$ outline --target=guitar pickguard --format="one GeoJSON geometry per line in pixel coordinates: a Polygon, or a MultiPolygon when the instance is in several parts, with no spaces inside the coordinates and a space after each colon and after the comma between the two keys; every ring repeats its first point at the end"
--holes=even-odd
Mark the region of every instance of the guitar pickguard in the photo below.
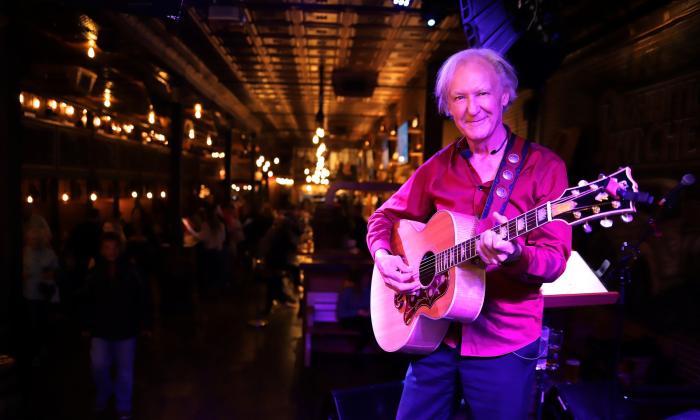
{"type": "Polygon", "coordinates": [[[418,310],[423,306],[431,308],[436,301],[446,294],[449,286],[449,271],[435,276],[429,286],[420,289],[413,293],[403,294],[396,293],[394,299],[394,304],[397,310],[403,310],[403,319],[406,325],[410,324],[418,310]]]}

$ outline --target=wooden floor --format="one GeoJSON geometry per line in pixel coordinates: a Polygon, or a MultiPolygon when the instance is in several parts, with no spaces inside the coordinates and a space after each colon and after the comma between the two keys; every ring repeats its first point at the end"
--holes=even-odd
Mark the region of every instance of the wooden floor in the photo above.
{"type": "MultiPolygon", "coordinates": [[[[169,305],[161,301],[152,339],[140,339],[137,353],[134,398],[134,419],[204,420],[227,419],[327,419],[332,408],[330,390],[358,387],[403,379],[407,362],[405,357],[382,354],[360,354],[356,355],[316,354],[311,368],[304,370],[301,355],[301,320],[298,316],[298,309],[281,305],[275,309],[266,328],[249,327],[247,321],[254,318],[262,302],[264,288],[250,281],[241,281],[238,286],[221,288],[194,298],[192,304],[169,305]]],[[[94,392],[90,377],[88,340],[80,336],[79,331],[64,320],[56,323],[44,362],[26,375],[23,397],[25,419],[93,419],[91,405],[94,392]]]]}

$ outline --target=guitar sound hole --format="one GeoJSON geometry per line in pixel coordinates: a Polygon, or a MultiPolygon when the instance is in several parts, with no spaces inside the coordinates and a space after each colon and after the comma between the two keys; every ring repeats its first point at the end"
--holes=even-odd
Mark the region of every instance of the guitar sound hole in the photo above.
{"type": "Polygon", "coordinates": [[[423,286],[427,286],[431,284],[435,275],[435,256],[433,252],[428,252],[422,257],[419,271],[420,281],[423,286]]]}

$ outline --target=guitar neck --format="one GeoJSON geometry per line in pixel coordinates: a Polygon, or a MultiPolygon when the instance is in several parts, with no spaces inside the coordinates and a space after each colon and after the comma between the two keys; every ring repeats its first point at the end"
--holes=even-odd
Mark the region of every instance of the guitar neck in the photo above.
{"type": "MultiPolygon", "coordinates": [[[[503,224],[494,227],[490,230],[500,235],[505,240],[509,241],[534,230],[552,221],[551,212],[551,203],[547,202],[514,218],[503,224]]],[[[435,272],[440,273],[444,272],[455,266],[463,263],[477,257],[476,244],[481,235],[477,235],[467,240],[445,250],[435,254],[435,272]]]]}

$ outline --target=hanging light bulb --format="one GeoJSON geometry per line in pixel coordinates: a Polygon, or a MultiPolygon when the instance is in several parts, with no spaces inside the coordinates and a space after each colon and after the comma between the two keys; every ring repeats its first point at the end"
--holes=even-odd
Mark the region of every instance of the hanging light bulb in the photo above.
{"type": "Polygon", "coordinates": [[[39,109],[41,105],[41,103],[40,99],[35,97],[32,101],[32,107],[35,109],[39,109]]]}
{"type": "Polygon", "coordinates": [[[53,99],[49,99],[47,103],[48,107],[55,111],[57,109],[58,105],[57,101],[53,99]]]}
{"type": "Polygon", "coordinates": [[[148,120],[149,124],[155,124],[155,120],[156,118],[155,113],[151,104],[150,109],[150,110],[148,114],[148,120]]]}
{"type": "Polygon", "coordinates": [[[69,105],[65,109],[65,115],[69,116],[70,117],[74,115],[75,111],[74,107],[69,105]]]}
{"type": "Polygon", "coordinates": [[[99,127],[101,124],[101,119],[99,117],[95,116],[93,119],[93,126],[95,127],[99,127]]]}
{"type": "Polygon", "coordinates": [[[90,199],[93,203],[94,202],[96,201],[98,197],[96,193],[94,192],[90,194],[90,199]]]}
{"type": "Polygon", "coordinates": [[[194,106],[195,111],[195,115],[194,113],[196,119],[200,119],[202,114],[202,108],[201,104],[197,103],[194,106]]]}
{"type": "Polygon", "coordinates": [[[103,94],[104,102],[103,101],[104,106],[108,108],[111,107],[111,90],[109,86],[112,84],[108,83],[106,88],[105,89],[103,94]]]}
{"type": "Polygon", "coordinates": [[[96,34],[92,33],[88,33],[88,45],[87,54],[90,59],[94,59],[96,55],[96,49],[95,51],[96,43],[96,38],[97,38],[96,34]]]}
{"type": "Polygon", "coordinates": [[[24,105],[24,99],[25,101],[23,93],[20,93],[19,96],[19,100],[20,104],[24,105]]]}
{"type": "Polygon", "coordinates": [[[276,157],[273,159],[273,163],[276,165],[279,164],[280,160],[278,157],[276,157]]]}
{"type": "Polygon", "coordinates": [[[195,136],[195,133],[194,128],[190,128],[188,134],[188,138],[192,140],[194,140],[195,136]]]}
{"type": "Polygon", "coordinates": [[[138,195],[137,191],[132,191],[131,194],[132,198],[136,199],[137,197],[138,199],[138,195]]]}
{"type": "Polygon", "coordinates": [[[153,196],[152,192],[148,191],[146,195],[147,199],[149,199],[149,200],[153,198],[153,196]]]}
{"type": "Polygon", "coordinates": [[[323,138],[325,135],[325,131],[323,127],[318,127],[316,130],[316,134],[319,138],[323,138]]]}
{"type": "Polygon", "coordinates": [[[32,204],[34,201],[33,197],[30,195],[28,195],[26,200],[28,204],[32,204]]]}
{"type": "Polygon", "coordinates": [[[312,139],[313,144],[318,144],[320,140],[319,137],[320,136],[314,135],[312,139]]]}
{"type": "Polygon", "coordinates": [[[165,191],[164,190],[160,192],[160,197],[164,199],[165,199],[167,195],[165,191]]]}
{"type": "Polygon", "coordinates": [[[66,193],[63,193],[61,198],[63,202],[66,202],[70,200],[70,196],[66,193]]]}
{"type": "Polygon", "coordinates": [[[207,146],[212,146],[213,143],[211,138],[210,135],[207,135],[207,137],[206,142],[207,146]]]}

